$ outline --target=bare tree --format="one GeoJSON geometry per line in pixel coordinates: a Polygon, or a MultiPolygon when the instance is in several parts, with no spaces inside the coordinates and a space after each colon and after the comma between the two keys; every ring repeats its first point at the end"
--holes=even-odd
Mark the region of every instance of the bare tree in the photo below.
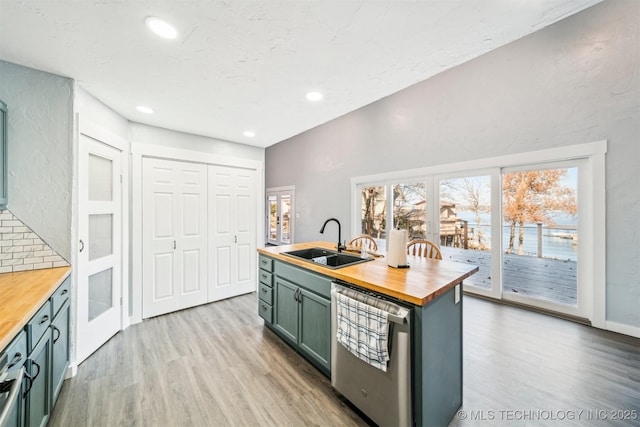
{"type": "Polygon", "coordinates": [[[384,200],[385,198],[385,186],[372,187],[367,187],[362,189],[362,229],[364,234],[367,234],[377,238],[385,238],[385,226],[386,204],[384,200]],[[382,212],[376,213],[376,208],[382,212]],[[377,219],[379,224],[375,224],[377,219]]]}
{"type": "Polygon", "coordinates": [[[462,190],[465,194],[468,205],[467,208],[475,214],[476,222],[476,232],[475,237],[478,243],[478,247],[482,249],[484,235],[481,227],[484,222],[481,215],[483,213],[490,212],[490,201],[486,200],[486,196],[490,194],[490,188],[487,188],[487,181],[481,180],[463,178],[460,185],[462,190]]]}
{"type": "Polygon", "coordinates": [[[426,204],[426,191],[424,183],[414,183],[410,184],[398,184],[393,186],[393,192],[394,210],[393,214],[394,220],[394,227],[408,230],[410,239],[426,237],[426,212],[425,208],[426,204]]]}

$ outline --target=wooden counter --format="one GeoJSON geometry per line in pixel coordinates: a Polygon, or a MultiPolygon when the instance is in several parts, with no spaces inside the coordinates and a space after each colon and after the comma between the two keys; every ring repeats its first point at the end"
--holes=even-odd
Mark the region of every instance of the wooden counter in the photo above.
{"type": "Polygon", "coordinates": [[[0,351],[2,351],[20,331],[47,300],[70,273],[71,267],[53,268],[21,272],[0,274],[0,351]]]}
{"type": "Polygon", "coordinates": [[[389,267],[384,257],[351,266],[333,269],[282,254],[289,251],[317,247],[335,250],[335,244],[320,241],[281,246],[277,246],[257,249],[259,253],[338,279],[421,306],[440,296],[479,270],[477,266],[445,260],[437,260],[408,256],[409,269],[400,269],[389,267]]]}

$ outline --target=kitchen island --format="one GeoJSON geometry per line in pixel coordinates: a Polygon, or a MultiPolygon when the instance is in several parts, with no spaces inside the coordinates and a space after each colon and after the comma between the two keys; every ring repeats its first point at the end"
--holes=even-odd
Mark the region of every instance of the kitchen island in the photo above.
{"type": "Polygon", "coordinates": [[[335,250],[335,245],[327,242],[311,242],[259,249],[259,315],[265,319],[265,325],[275,332],[327,375],[331,376],[331,304],[330,300],[331,282],[335,280],[377,293],[411,306],[411,391],[413,423],[417,425],[447,425],[462,403],[462,281],[479,270],[477,266],[460,263],[408,256],[410,268],[398,269],[389,267],[384,257],[361,263],[335,269],[289,256],[286,252],[310,248],[323,248],[335,250]]]}

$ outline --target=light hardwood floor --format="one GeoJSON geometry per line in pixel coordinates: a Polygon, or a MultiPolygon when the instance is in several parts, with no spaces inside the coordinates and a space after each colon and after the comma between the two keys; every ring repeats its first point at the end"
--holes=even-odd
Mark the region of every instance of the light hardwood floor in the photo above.
{"type": "MultiPolygon", "coordinates": [[[[356,426],[368,424],[335,395],[328,380],[267,328],[256,314],[257,301],[255,293],[154,318],[133,326],[118,334],[81,365],[76,376],[66,381],[49,423],[53,426],[356,426]]],[[[464,305],[464,403],[459,417],[454,417],[450,426],[483,425],[640,425],[640,413],[634,419],[616,423],[612,417],[625,414],[610,411],[640,411],[640,340],[591,328],[548,316],[465,296],[464,305]]]]}

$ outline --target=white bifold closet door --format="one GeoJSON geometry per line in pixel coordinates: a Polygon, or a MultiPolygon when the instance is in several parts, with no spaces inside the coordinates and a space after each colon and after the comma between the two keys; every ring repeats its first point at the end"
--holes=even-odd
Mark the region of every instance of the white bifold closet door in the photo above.
{"type": "Polygon", "coordinates": [[[253,292],[256,288],[256,225],[257,221],[256,190],[256,170],[210,165],[209,170],[209,210],[210,214],[209,243],[209,301],[215,301],[246,293],[253,292]]]}
{"type": "Polygon", "coordinates": [[[143,158],[143,205],[142,209],[143,223],[143,317],[146,318],[206,303],[208,294],[207,285],[207,165],[162,159],[143,158]]]}

